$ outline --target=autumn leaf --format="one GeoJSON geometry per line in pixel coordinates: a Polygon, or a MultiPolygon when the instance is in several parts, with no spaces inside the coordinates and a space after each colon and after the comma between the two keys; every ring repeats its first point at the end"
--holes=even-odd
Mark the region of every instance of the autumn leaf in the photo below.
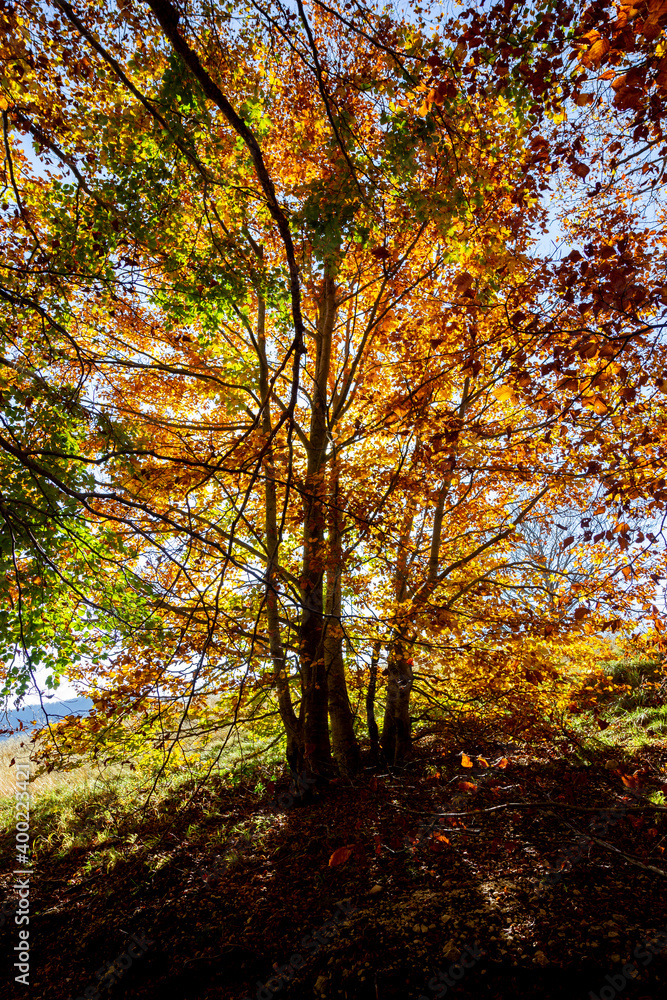
{"type": "Polygon", "coordinates": [[[462,753],[461,758],[461,763],[463,767],[469,768],[473,767],[473,761],[464,753],[462,753]]]}
{"type": "Polygon", "coordinates": [[[590,168],[582,162],[574,160],[571,164],[571,168],[574,173],[581,178],[585,179],[590,171],[590,168]]]}
{"type": "Polygon", "coordinates": [[[454,284],[459,295],[463,295],[471,289],[475,279],[469,272],[463,272],[454,279],[454,284]]]}
{"type": "Polygon", "coordinates": [[[459,781],[457,784],[457,788],[462,791],[469,792],[473,792],[477,790],[477,785],[473,783],[466,781],[459,781]]]}
{"type": "Polygon", "coordinates": [[[610,44],[606,38],[601,38],[594,42],[588,51],[582,58],[582,62],[586,65],[592,67],[598,65],[604,56],[609,52],[610,44]]]}
{"type": "Polygon", "coordinates": [[[333,852],[329,859],[328,866],[333,867],[339,866],[345,863],[352,855],[353,851],[353,847],[349,847],[342,847],[333,852]]]}

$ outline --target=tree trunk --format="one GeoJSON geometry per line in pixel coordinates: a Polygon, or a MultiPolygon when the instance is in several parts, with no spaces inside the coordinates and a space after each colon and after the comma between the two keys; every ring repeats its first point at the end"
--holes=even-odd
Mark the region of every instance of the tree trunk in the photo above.
{"type": "Polygon", "coordinates": [[[353,718],[347,689],[343,651],[344,634],[341,620],[342,604],[342,559],[341,517],[337,463],[334,455],[332,462],[328,512],[328,536],[326,618],[324,640],[324,654],[328,685],[328,703],[334,757],[341,772],[345,774],[354,774],[360,766],[360,752],[353,726],[353,718]]]}
{"type": "Polygon", "coordinates": [[[302,617],[300,631],[300,659],[302,682],[301,718],[303,722],[305,762],[307,769],[314,774],[324,777],[331,771],[331,752],[328,723],[328,695],[324,651],[324,606],[325,532],[325,462],[327,443],[327,397],[332,341],[336,310],[334,277],[326,267],[316,331],[316,353],[312,397],[310,429],[307,451],[307,467],[304,488],[304,521],[301,590],[302,617]]]}
{"type": "Polygon", "coordinates": [[[273,456],[272,429],[269,394],[269,383],[265,336],[265,304],[260,295],[258,302],[258,342],[260,397],[262,403],[261,424],[263,434],[267,436],[268,444],[264,459],[265,487],[265,528],[267,555],[265,599],[270,653],[274,671],[274,681],[277,693],[280,714],[287,736],[287,761],[293,773],[298,773],[302,770],[303,748],[303,734],[292,704],[288,675],[288,666],[280,630],[278,592],[278,582],[276,566],[280,541],[277,518],[277,499],[273,456]]]}
{"type": "Polygon", "coordinates": [[[371,759],[376,766],[379,762],[379,733],[375,715],[374,707],[377,683],[377,675],[379,663],[380,649],[380,642],[376,641],[373,645],[370,667],[370,675],[368,688],[366,696],[366,712],[367,724],[369,735],[371,759]]]}
{"type": "MultiPolygon", "coordinates": [[[[398,765],[410,750],[411,743],[410,722],[410,696],[413,682],[412,667],[412,659],[406,646],[407,638],[405,626],[398,629],[398,633],[390,648],[388,663],[387,694],[381,743],[387,762],[391,765],[398,765]]],[[[400,534],[396,565],[395,588],[395,599],[398,606],[404,602],[407,589],[408,556],[414,517],[411,511],[406,510],[400,534]]]]}
{"type": "Polygon", "coordinates": [[[399,639],[392,644],[388,664],[387,699],[384,718],[382,737],[382,748],[389,764],[394,766],[400,764],[411,748],[410,697],[413,682],[412,661],[403,641],[399,639]]]}

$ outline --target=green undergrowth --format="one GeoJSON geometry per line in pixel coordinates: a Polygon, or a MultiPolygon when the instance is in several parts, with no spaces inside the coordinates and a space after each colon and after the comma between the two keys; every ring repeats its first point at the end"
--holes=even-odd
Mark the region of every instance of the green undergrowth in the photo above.
{"type": "Polygon", "coordinates": [[[657,746],[667,745],[667,666],[663,659],[652,659],[636,656],[605,662],[589,673],[573,691],[569,708],[573,727],[581,735],[591,734],[599,744],[614,747],[636,747],[653,744],[657,746]]]}
{"type": "MultiPolygon", "coordinates": [[[[201,756],[190,755],[187,764],[162,772],[157,767],[146,772],[129,762],[124,766],[105,766],[97,762],[83,761],[78,769],[50,773],[46,784],[39,776],[31,782],[31,845],[35,862],[46,856],[63,860],[86,850],[85,863],[79,869],[79,876],[98,869],[111,870],[118,861],[133,854],[143,854],[151,868],[159,868],[163,849],[173,831],[195,843],[227,839],[226,813],[232,814],[230,803],[239,796],[255,804],[267,797],[267,786],[283,769],[282,748],[278,745],[267,749],[266,740],[258,741],[245,733],[231,746],[210,744],[201,756]]],[[[0,825],[8,831],[13,828],[15,804],[13,792],[0,797],[0,825]]]]}

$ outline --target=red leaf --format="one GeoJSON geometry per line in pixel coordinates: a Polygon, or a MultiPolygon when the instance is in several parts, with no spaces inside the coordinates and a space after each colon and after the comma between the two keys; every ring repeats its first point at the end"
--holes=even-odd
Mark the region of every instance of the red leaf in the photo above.
{"type": "Polygon", "coordinates": [[[469,792],[473,792],[477,790],[477,785],[473,783],[465,781],[459,781],[457,784],[458,789],[462,791],[469,792]]]}
{"type": "Polygon", "coordinates": [[[390,258],[390,254],[386,247],[382,246],[376,248],[371,251],[371,255],[380,260],[386,260],[390,258]]]}
{"type": "Polygon", "coordinates": [[[338,866],[344,864],[351,856],[353,852],[351,847],[341,847],[335,851],[331,856],[328,863],[330,867],[338,866]]]}
{"type": "Polygon", "coordinates": [[[578,161],[574,161],[571,165],[571,169],[575,174],[583,179],[585,179],[590,171],[590,168],[584,164],[578,161]]]}

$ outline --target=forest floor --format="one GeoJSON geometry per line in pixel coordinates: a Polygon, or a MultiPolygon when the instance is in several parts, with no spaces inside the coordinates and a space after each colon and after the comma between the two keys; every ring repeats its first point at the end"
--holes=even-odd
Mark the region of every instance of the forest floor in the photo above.
{"type": "MultiPolygon", "coordinates": [[[[121,1000],[267,1000],[277,993],[290,999],[413,1000],[443,996],[472,998],[667,998],[667,912],[667,808],[658,806],[667,790],[667,747],[664,741],[615,754],[565,737],[559,742],[493,742],[471,729],[462,736],[440,731],[417,740],[409,766],[392,773],[367,768],[358,778],[334,781],[326,790],[299,796],[287,776],[275,786],[249,781],[235,787],[213,777],[188,801],[194,789],[184,784],[144,813],[142,801],[116,812],[111,791],[82,795],[73,806],[77,835],[63,840],[56,819],[57,802],[32,807],[37,856],[30,886],[31,987],[15,984],[15,995],[38,1000],[74,1000],[85,995],[121,1000]]],[[[13,834],[2,836],[3,900],[12,902],[13,834]]],[[[0,930],[4,957],[12,953],[18,934],[12,918],[0,930]]]]}

